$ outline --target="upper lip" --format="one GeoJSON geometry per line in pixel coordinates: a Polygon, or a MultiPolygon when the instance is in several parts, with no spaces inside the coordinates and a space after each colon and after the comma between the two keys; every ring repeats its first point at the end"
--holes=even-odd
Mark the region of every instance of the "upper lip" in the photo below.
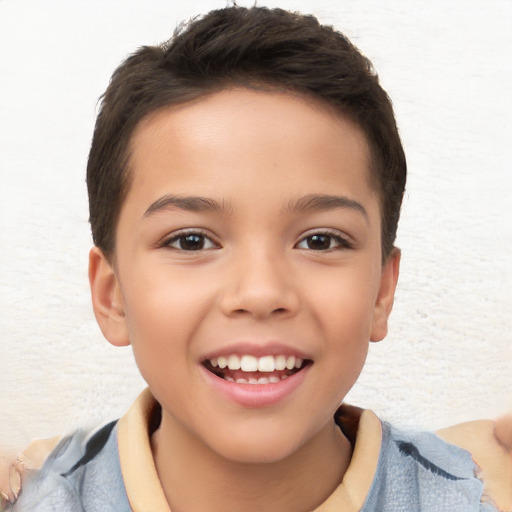
{"type": "Polygon", "coordinates": [[[297,358],[312,360],[312,356],[304,352],[291,345],[278,342],[264,342],[260,343],[248,342],[240,342],[224,346],[209,352],[200,357],[200,362],[207,360],[223,356],[236,355],[240,356],[247,355],[251,355],[255,357],[262,357],[270,355],[275,356],[283,355],[286,356],[294,356],[297,358]]]}

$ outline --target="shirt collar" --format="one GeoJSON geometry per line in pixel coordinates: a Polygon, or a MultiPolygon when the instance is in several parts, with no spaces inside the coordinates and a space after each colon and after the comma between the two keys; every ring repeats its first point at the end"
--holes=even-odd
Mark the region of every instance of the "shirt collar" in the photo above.
{"type": "MultiPolygon", "coordinates": [[[[122,473],[132,512],[171,512],[159,480],[152,453],[150,425],[158,404],[147,387],[139,396],[124,416],[118,422],[118,445],[122,473]]],[[[373,412],[344,405],[336,412],[335,420],[353,445],[353,452],[350,464],[341,483],[327,499],[313,512],[332,512],[342,510],[346,512],[358,512],[362,507],[372,484],[379,460],[382,438],[381,422],[373,412]]]]}

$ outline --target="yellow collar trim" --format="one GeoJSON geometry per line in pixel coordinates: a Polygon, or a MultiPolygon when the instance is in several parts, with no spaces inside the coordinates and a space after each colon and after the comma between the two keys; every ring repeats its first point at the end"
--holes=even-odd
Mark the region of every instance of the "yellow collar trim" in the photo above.
{"type": "MultiPolygon", "coordinates": [[[[148,388],[143,391],[118,423],[118,441],[121,469],[130,505],[134,512],[171,512],[159,480],[152,454],[149,427],[152,414],[157,403],[148,388]]],[[[382,430],[380,421],[372,411],[364,410],[360,419],[353,453],[350,464],[341,483],[322,505],[316,508],[314,512],[332,512],[342,510],[346,512],[358,512],[362,507],[372,484],[377,466],[382,442],[382,430]]]]}

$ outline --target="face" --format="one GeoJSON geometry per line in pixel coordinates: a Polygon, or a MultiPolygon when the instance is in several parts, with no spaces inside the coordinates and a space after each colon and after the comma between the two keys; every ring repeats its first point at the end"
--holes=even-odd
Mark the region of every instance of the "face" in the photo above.
{"type": "Polygon", "coordinates": [[[379,198],[369,183],[369,153],[365,137],[355,125],[319,104],[291,94],[234,89],[220,92],[188,104],[159,111],[142,121],[133,136],[130,166],[134,179],[119,216],[114,267],[110,267],[98,250],[91,251],[91,284],[96,315],[106,337],[116,345],[131,343],[138,366],[163,410],[162,425],[171,425],[210,450],[229,459],[246,462],[277,461],[291,455],[333,426],[332,415],[361,372],[370,340],[378,341],[385,335],[397,274],[397,256],[381,263],[379,198]]]}

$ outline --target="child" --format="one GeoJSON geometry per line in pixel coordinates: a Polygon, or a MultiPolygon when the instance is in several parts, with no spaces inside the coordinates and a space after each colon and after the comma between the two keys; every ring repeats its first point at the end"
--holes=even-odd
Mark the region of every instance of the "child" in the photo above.
{"type": "Polygon", "coordinates": [[[394,243],[407,169],[390,102],[369,63],[343,36],[313,19],[275,9],[229,7],[196,20],[161,47],[143,47],[119,67],[105,93],[92,144],[87,172],[93,240],[89,272],[94,312],[105,337],[114,345],[131,345],[147,387],[126,415],[87,438],[80,432],[61,442],[35,477],[27,482],[16,506],[19,510],[153,511],[194,512],[226,510],[247,511],[446,511],[495,510],[509,506],[511,465],[508,454],[494,441],[491,422],[476,423],[443,433],[448,439],[473,449],[477,466],[469,453],[431,434],[403,432],[379,420],[372,412],[340,404],[362,370],[369,342],[384,339],[398,275],[400,253],[394,243]]]}

